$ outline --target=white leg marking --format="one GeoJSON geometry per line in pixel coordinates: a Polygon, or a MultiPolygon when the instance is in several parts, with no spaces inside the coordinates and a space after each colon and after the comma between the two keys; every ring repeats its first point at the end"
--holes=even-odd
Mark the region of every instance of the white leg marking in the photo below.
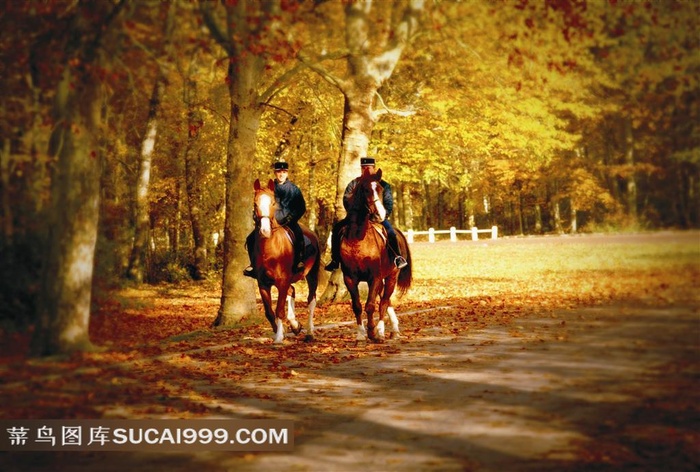
{"type": "Polygon", "coordinates": [[[367,338],[367,334],[365,328],[363,324],[359,324],[358,326],[357,324],[357,333],[356,340],[360,341],[368,339],[367,338]]]}
{"type": "Polygon", "coordinates": [[[400,335],[398,318],[392,306],[388,306],[387,312],[391,322],[391,337],[397,337],[400,335]]]}
{"type": "Polygon", "coordinates": [[[274,343],[278,344],[283,342],[284,339],[285,329],[284,325],[281,319],[277,318],[276,323],[277,327],[277,331],[275,334],[274,343]]]}
{"type": "Polygon", "coordinates": [[[377,324],[376,328],[377,336],[380,338],[384,338],[385,334],[385,327],[384,320],[380,320],[377,324]]]}
{"type": "Polygon", "coordinates": [[[291,319],[295,316],[295,300],[289,295],[287,297],[287,301],[288,315],[291,319]]]}
{"type": "Polygon", "coordinates": [[[316,305],[316,298],[313,298],[309,303],[308,308],[309,312],[307,324],[307,335],[313,335],[314,329],[314,320],[313,322],[314,313],[316,305]]]}

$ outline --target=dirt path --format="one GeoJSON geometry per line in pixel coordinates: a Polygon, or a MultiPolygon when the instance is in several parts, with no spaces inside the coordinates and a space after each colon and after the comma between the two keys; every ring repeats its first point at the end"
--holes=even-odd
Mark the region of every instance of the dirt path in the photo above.
{"type": "MultiPolygon", "coordinates": [[[[223,414],[260,416],[295,420],[295,449],[293,453],[245,454],[238,453],[162,454],[138,453],[81,453],[1,454],[2,470],[122,470],[238,470],[421,470],[532,471],[625,470],[696,470],[700,465],[700,388],[700,316],[697,308],[685,306],[665,309],[617,307],[595,308],[543,317],[527,316],[508,326],[494,326],[458,336],[443,328],[433,328],[427,337],[409,342],[396,341],[395,348],[377,350],[376,356],[312,366],[287,361],[291,375],[245,386],[258,395],[220,403],[223,414]]],[[[202,385],[202,389],[215,394],[220,386],[202,385]]]]}

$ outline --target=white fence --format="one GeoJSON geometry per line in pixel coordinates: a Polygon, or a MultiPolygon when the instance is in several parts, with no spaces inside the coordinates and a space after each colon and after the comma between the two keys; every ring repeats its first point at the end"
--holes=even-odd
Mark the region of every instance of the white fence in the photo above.
{"type": "Polygon", "coordinates": [[[450,234],[450,241],[454,242],[457,241],[457,234],[471,234],[471,239],[475,241],[479,238],[478,233],[491,233],[491,239],[498,239],[498,233],[497,226],[492,226],[491,229],[480,229],[473,227],[468,230],[459,230],[452,226],[449,230],[436,230],[430,227],[428,231],[418,231],[408,230],[406,233],[408,243],[414,243],[414,235],[428,235],[428,241],[431,243],[435,243],[435,234],[450,234]]]}

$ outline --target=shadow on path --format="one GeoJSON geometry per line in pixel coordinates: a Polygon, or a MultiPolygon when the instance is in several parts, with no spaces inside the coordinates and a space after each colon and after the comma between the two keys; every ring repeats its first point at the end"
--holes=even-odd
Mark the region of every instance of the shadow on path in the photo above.
{"type": "Polygon", "coordinates": [[[295,374],[287,378],[275,377],[254,383],[245,379],[214,385],[198,384],[198,391],[216,399],[214,404],[224,416],[233,418],[256,417],[294,419],[296,428],[294,453],[245,454],[216,452],[192,454],[106,453],[0,453],[0,461],[5,471],[50,470],[169,470],[173,471],[264,470],[476,470],[480,471],[697,470],[700,465],[699,433],[700,319],[697,308],[605,307],[558,313],[551,317],[525,317],[508,326],[495,326],[456,336],[445,329],[433,328],[429,337],[409,342],[396,341],[397,350],[345,362],[309,366],[290,358],[285,363],[295,374]]]}

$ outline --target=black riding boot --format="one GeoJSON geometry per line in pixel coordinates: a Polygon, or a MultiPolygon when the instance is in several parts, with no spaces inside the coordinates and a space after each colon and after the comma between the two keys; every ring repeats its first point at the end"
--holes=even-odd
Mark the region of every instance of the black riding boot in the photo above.
{"type": "Polygon", "coordinates": [[[255,230],[247,236],[245,245],[249,256],[250,265],[244,269],[243,274],[248,277],[257,278],[254,272],[253,263],[253,250],[255,238],[255,230]]]}
{"type": "Polygon", "coordinates": [[[300,272],[304,270],[305,266],[304,261],[305,257],[305,243],[302,228],[298,224],[294,225],[289,225],[294,233],[294,249],[295,259],[293,264],[294,272],[300,272]]]}
{"type": "Polygon", "coordinates": [[[331,241],[331,261],[325,266],[325,270],[331,272],[339,268],[340,266],[339,262],[340,260],[340,237],[341,229],[344,225],[344,219],[335,224],[332,230],[331,241]]]}
{"type": "Polygon", "coordinates": [[[397,268],[401,269],[408,264],[404,257],[402,256],[399,248],[398,239],[395,233],[389,232],[387,236],[389,249],[389,253],[390,259],[393,258],[394,263],[397,268]]]}

